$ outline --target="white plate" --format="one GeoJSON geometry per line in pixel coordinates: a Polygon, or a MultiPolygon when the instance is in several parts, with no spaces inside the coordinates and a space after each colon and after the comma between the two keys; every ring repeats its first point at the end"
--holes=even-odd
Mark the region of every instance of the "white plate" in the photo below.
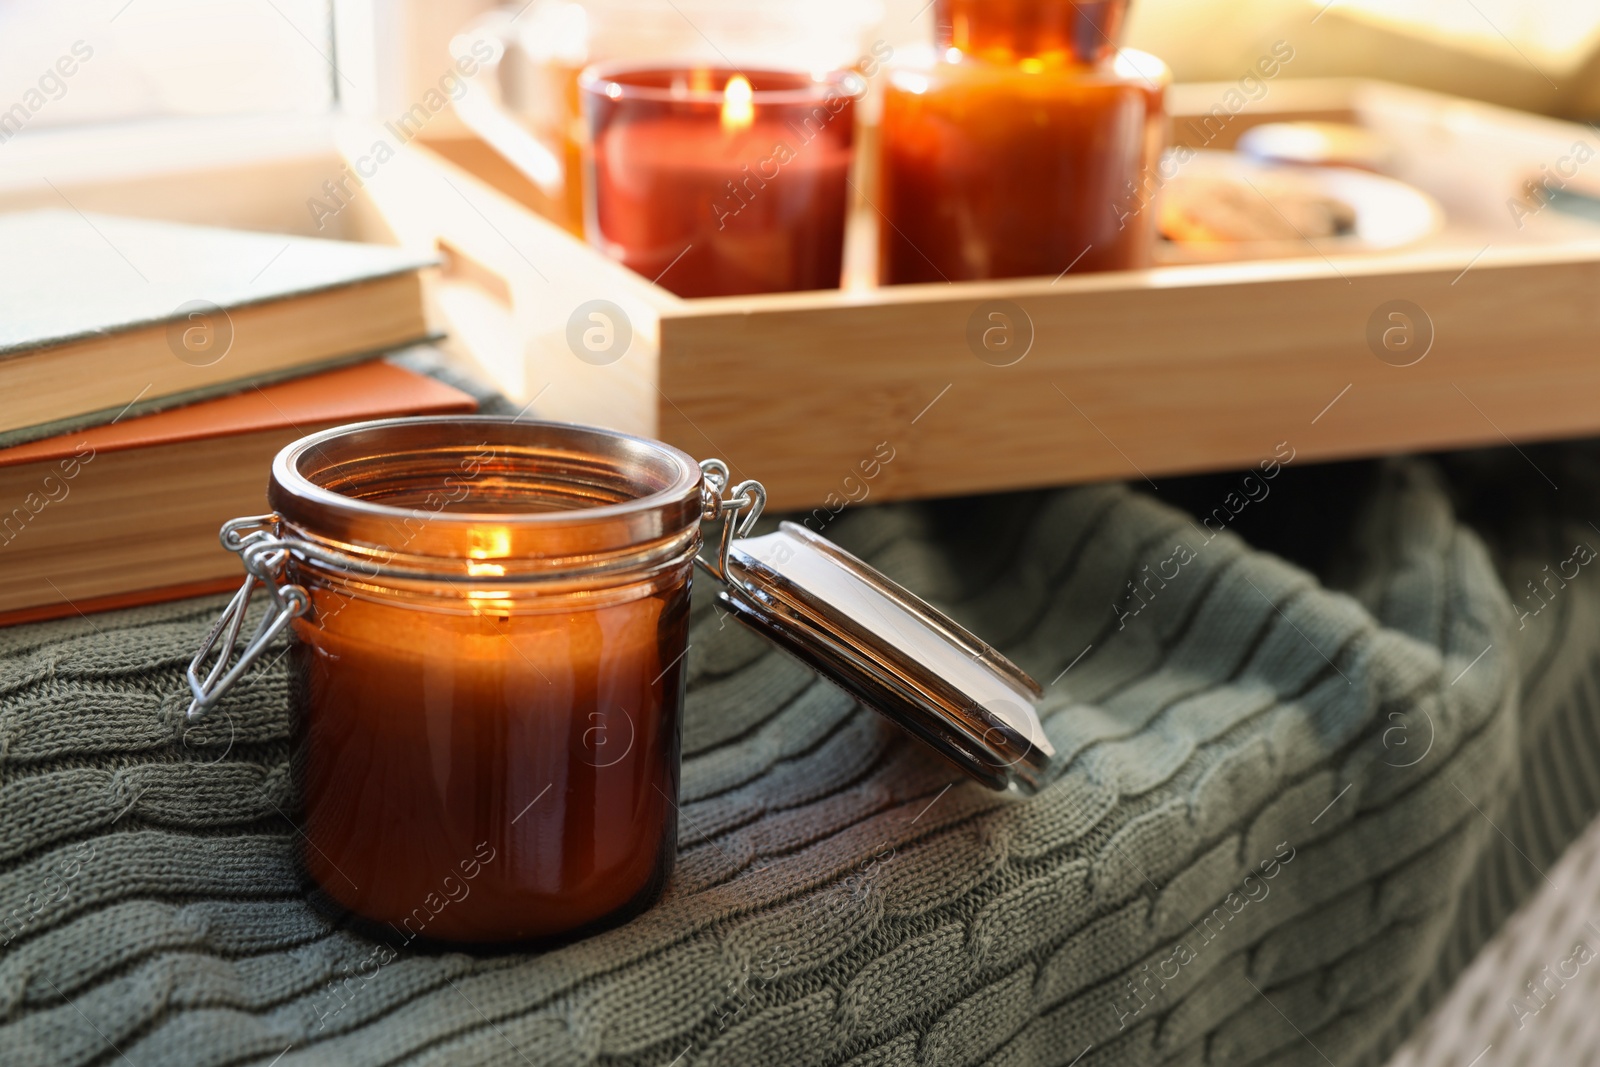
{"type": "Polygon", "coordinates": [[[1158,237],[1155,261],[1164,265],[1361,253],[1404,247],[1436,233],[1444,225],[1444,210],[1433,197],[1406,183],[1364,171],[1341,167],[1299,166],[1263,163],[1235,153],[1201,151],[1179,167],[1170,152],[1166,170],[1177,169],[1173,182],[1189,178],[1229,178],[1247,181],[1269,199],[1274,189],[1287,187],[1322,195],[1344,202],[1354,210],[1356,221],[1354,233],[1332,237],[1279,241],[1180,243],[1158,237]]]}

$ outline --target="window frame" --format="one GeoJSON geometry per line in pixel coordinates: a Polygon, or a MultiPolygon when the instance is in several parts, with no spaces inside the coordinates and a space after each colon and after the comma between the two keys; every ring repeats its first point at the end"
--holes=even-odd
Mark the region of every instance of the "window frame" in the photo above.
{"type": "MultiPolygon", "coordinates": [[[[336,71],[328,71],[336,86],[334,107],[322,114],[161,117],[21,131],[0,147],[0,211],[39,207],[68,196],[63,190],[138,182],[164,177],[271,165],[312,156],[334,156],[337,152],[337,129],[350,121],[369,120],[393,109],[403,99],[407,75],[404,43],[411,39],[420,0],[330,0],[336,71]]],[[[196,205],[197,213],[206,214],[204,205],[196,205]]]]}

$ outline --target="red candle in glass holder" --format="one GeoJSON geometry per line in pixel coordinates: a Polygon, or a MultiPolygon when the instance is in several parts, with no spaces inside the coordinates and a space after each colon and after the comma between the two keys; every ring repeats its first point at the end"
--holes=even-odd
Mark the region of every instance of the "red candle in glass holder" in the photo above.
{"type": "Polygon", "coordinates": [[[835,288],[840,285],[856,101],[862,87],[858,76],[846,71],[820,76],[791,72],[720,69],[691,70],[606,66],[588,69],[579,81],[590,126],[588,226],[591,241],[615,259],[680,296],[695,297],[835,288]]]}

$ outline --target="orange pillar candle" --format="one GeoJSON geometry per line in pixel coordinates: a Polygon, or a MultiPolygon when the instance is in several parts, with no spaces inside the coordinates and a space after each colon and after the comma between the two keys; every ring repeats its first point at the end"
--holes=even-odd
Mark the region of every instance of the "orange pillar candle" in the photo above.
{"type": "Polygon", "coordinates": [[[840,283],[859,77],[845,71],[823,77],[788,72],[721,69],[678,70],[598,67],[584,73],[580,83],[590,127],[587,234],[602,251],[680,296],[693,297],[836,288],[840,283]]]}
{"type": "Polygon", "coordinates": [[[1116,48],[1127,0],[940,0],[937,7],[940,61],[894,67],[887,85],[882,129],[880,275],[884,283],[957,281],[1143,267],[1150,261],[1155,221],[1141,189],[1160,157],[1166,134],[1164,94],[1169,75],[1158,59],[1116,48]]]}

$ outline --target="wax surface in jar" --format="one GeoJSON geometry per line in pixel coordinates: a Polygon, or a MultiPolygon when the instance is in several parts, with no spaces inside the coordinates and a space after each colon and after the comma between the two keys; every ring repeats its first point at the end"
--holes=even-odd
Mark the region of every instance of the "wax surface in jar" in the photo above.
{"type": "Polygon", "coordinates": [[[1068,64],[1030,70],[969,60],[894,72],[886,91],[882,141],[880,276],[885,284],[1003,278],[1143,267],[1149,264],[1156,217],[1146,187],[1164,139],[1163,89],[1157,84],[1068,64]]]}
{"type": "Polygon", "coordinates": [[[294,645],[299,720],[295,770],[304,803],[305,868],[333,901],[389,929],[401,940],[459,943],[536,941],[566,936],[600,920],[618,921],[656,897],[675,851],[678,743],[689,594],[686,573],[679,589],[606,607],[550,614],[462,615],[356,600],[317,590],[310,639],[294,645]]]}

